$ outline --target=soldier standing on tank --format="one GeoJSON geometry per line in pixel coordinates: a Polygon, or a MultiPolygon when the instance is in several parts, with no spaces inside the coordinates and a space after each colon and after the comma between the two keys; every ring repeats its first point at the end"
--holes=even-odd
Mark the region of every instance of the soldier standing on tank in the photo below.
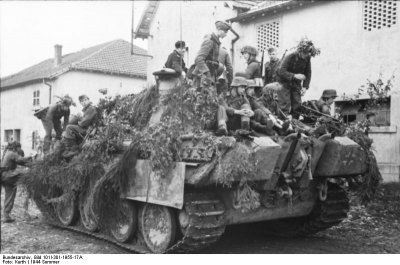
{"type": "Polygon", "coordinates": [[[277,56],[277,52],[275,48],[271,47],[272,48],[268,48],[269,62],[266,62],[265,67],[264,85],[270,84],[271,83],[276,82],[276,72],[278,68],[280,61],[277,56]]]}
{"type": "Polygon", "coordinates": [[[60,98],[61,100],[54,104],[49,107],[45,116],[41,119],[45,132],[43,151],[45,154],[49,151],[51,143],[52,133],[53,128],[56,133],[55,140],[61,140],[62,133],[66,128],[69,121],[70,111],[70,106],[75,104],[70,96],[66,95],[64,97],[60,98]],[[63,127],[61,127],[61,118],[63,118],[63,127]]]}
{"type": "Polygon", "coordinates": [[[222,92],[226,92],[232,82],[233,78],[233,72],[232,61],[228,52],[225,48],[226,47],[221,47],[219,52],[219,56],[218,60],[220,64],[224,66],[224,69],[222,75],[218,78],[217,85],[218,95],[222,92]]]}
{"type": "Polygon", "coordinates": [[[5,188],[5,193],[3,215],[3,222],[8,223],[16,221],[10,216],[10,214],[13,208],[17,190],[17,182],[22,173],[20,169],[17,168],[18,165],[26,166],[31,160],[32,162],[32,157],[24,158],[20,142],[14,141],[9,143],[4,151],[4,153],[1,166],[3,171],[1,174],[1,185],[5,188]]]}
{"type": "Polygon", "coordinates": [[[98,116],[97,107],[93,106],[88,96],[82,94],[79,98],[80,103],[83,107],[82,111],[84,116],[78,120],[77,124],[69,124],[64,132],[62,142],[66,148],[66,152],[65,156],[71,156],[77,154],[78,150],[78,144],[80,140],[84,139],[88,128],[96,123],[98,116]]]}
{"type": "Polygon", "coordinates": [[[299,115],[297,111],[301,105],[301,97],[309,87],[311,79],[311,58],[319,54],[320,50],[314,47],[312,41],[306,39],[302,39],[297,46],[296,51],[284,57],[284,58],[277,71],[277,81],[284,87],[278,92],[280,108],[287,116],[290,112],[294,118],[298,118],[299,115]]]}
{"type": "Polygon", "coordinates": [[[255,81],[257,85],[262,86],[263,86],[262,82],[262,78],[261,67],[260,63],[256,58],[258,54],[258,52],[256,48],[251,46],[245,46],[241,49],[241,53],[247,64],[247,66],[245,72],[237,72],[234,76],[243,77],[246,79],[251,79],[255,81]]]}
{"type": "Polygon", "coordinates": [[[224,38],[229,30],[231,28],[229,24],[223,21],[219,21],[215,22],[216,30],[214,33],[206,35],[204,38],[199,51],[195,59],[195,66],[193,71],[194,81],[194,87],[203,87],[208,86],[215,85],[217,76],[216,72],[219,66],[219,62],[218,60],[219,56],[220,44],[221,44],[220,39],[224,38]]]}
{"type": "Polygon", "coordinates": [[[187,70],[188,70],[186,66],[183,58],[185,54],[186,50],[186,45],[184,41],[177,41],[175,44],[175,50],[169,55],[165,65],[166,68],[170,68],[176,71],[178,77],[182,76],[182,79],[186,77],[187,70]]]}
{"type": "Polygon", "coordinates": [[[217,115],[218,123],[217,135],[228,135],[228,130],[232,130],[243,129],[249,131],[250,129],[250,117],[254,116],[254,112],[252,110],[249,102],[246,96],[246,91],[247,83],[244,77],[235,77],[232,82],[230,89],[228,93],[224,98],[220,97],[220,102],[217,115]]]}

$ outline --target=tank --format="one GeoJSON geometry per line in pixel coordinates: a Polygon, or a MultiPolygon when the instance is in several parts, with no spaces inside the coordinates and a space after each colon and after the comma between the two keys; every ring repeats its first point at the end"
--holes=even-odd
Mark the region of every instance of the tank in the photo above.
{"type": "MultiPolygon", "coordinates": [[[[150,161],[145,155],[137,155],[126,142],[125,151],[114,156],[111,161],[121,161],[127,170],[127,179],[118,195],[117,208],[122,209],[108,218],[112,219],[108,227],[102,227],[95,216],[99,214],[89,194],[100,184],[99,179],[113,169],[109,166],[99,167],[98,172],[85,180],[84,189],[78,190],[67,200],[56,200],[43,206],[39,196],[35,196],[37,203],[42,205],[41,210],[45,207],[52,207],[53,211],[43,211],[47,218],[55,225],[104,239],[137,253],[192,253],[216,243],[223,234],[227,226],[246,223],[254,223],[261,232],[290,236],[309,235],[336,225],[346,218],[349,210],[349,202],[346,192],[337,183],[337,178],[346,178],[366,172],[366,158],[360,146],[346,137],[334,137],[328,134],[315,138],[299,133],[294,133],[284,136],[273,138],[259,134],[212,137],[218,147],[212,149],[206,144],[211,138],[193,134],[181,135],[182,144],[176,160],[165,176],[153,171],[150,161]]],[[[156,73],[161,95],[181,81],[165,69],[156,73]]],[[[150,123],[154,124],[160,121],[162,108],[151,115],[150,123]]]]}

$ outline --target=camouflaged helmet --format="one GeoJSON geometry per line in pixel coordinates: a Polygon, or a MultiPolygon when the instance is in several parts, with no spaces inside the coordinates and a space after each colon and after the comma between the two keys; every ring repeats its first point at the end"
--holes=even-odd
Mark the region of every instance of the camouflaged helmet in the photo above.
{"type": "Polygon", "coordinates": [[[326,98],[337,97],[337,93],[335,89],[326,89],[328,90],[324,90],[322,94],[322,98],[326,98]]]}
{"type": "Polygon", "coordinates": [[[306,38],[302,38],[296,48],[298,52],[302,52],[308,54],[312,57],[316,57],[315,56],[320,54],[320,49],[315,47],[312,41],[306,38]]]}
{"type": "Polygon", "coordinates": [[[244,46],[241,50],[242,55],[243,53],[247,53],[251,55],[257,56],[258,55],[258,51],[255,47],[247,45],[248,46],[244,46]]]}
{"type": "Polygon", "coordinates": [[[243,77],[234,77],[232,83],[231,82],[231,87],[247,86],[248,83],[247,82],[245,78],[243,77]]]}

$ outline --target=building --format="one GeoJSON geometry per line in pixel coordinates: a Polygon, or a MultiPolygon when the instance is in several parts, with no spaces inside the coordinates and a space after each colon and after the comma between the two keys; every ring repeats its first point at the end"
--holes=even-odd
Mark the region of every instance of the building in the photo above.
{"type": "MultiPolygon", "coordinates": [[[[245,69],[245,63],[240,57],[240,48],[244,45],[252,45],[262,51],[271,46],[277,47],[281,56],[292,49],[302,37],[307,36],[321,49],[321,55],[312,59],[312,78],[310,88],[304,99],[318,99],[324,89],[336,89],[339,94],[353,95],[358,93],[358,89],[369,80],[376,80],[382,73],[384,81],[398,74],[400,61],[400,36],[398,8],[400,4],[396,1],[291,1],[151,1],[136,29],[136,38],[148,38],[148,51],[150,56],[148,74],[162,67],[176,40],[183,39],[189,47],[189,55],[185,59],[188,65],[192,64],[201,43],[202,36],[214,30],[214,21],[223,19],[229,21],[237,35],[231,33],[221,42],[231,53],[235,72],[245,69]],[[177,10],[176,15],[171,17],[171,10],[177,10]]],[[[385,181],[400,181],[400,110],[394,107],[400,104],[400,94],[399,81],[395,78],[388,103],[377,112],[378,121],[369,134],[374,141],[375,154],[385,181]]],[[[342,100],[336,104],[347,110],[346,116],[358,119],[364,117],[358,110],[347,107],[348,102],[342,100]]]]}
{"type": "Polygon", "coordinates": [[[107,95],[139,93],[146,85],[146,68],[147,58],[139,54],[147,55],[146,50],[133,45],[133,51],[135,55],[131,55],[131,43],[120,39],[91,47],[74,53],[62,55],[62,45],[55,45],[55,56],[19,72],[1,79],[1,127],[1,150],[10,140],[20,140],[23,150],[28,154],[40,146],[40,139],[43,140],[44,130],[40,120],[33,116],[34,111],[47,106],[57,101],[57,96],[68,94],[73,98],[77,106],[71,108],[71,113],[80,112],[81,108],[78,99],[79,95],[86,93],[95,104],[103,96],[98,89],[107,89],[107,95]]]}

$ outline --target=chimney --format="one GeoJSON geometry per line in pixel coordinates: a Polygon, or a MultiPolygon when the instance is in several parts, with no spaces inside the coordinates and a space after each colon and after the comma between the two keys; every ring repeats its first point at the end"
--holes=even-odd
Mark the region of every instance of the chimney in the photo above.
{"type": "Polygon", "coordinates": [[[54,52],[55,50],[54,59],[54,66],[56,67],[60,65],[61,65],[62,61],[62,45],[57,44],[55,45],[54,46],[54,52]]]}

